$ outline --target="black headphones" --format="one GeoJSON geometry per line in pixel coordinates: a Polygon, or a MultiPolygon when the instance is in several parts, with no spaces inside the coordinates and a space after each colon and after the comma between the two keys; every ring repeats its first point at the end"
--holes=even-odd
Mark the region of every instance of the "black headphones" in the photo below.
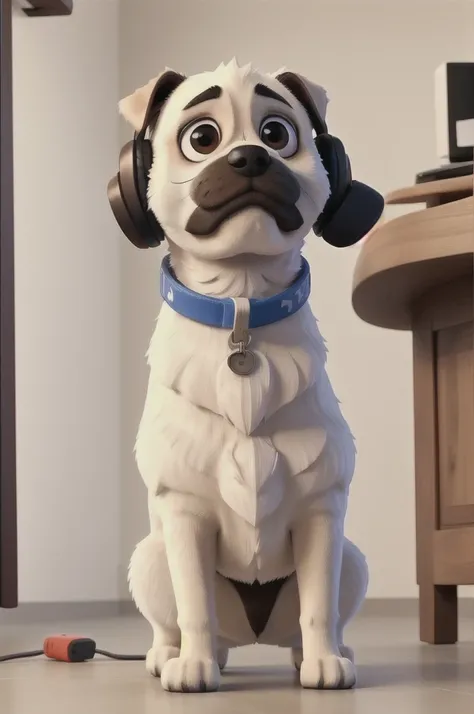
{"type": "MultiPolygon", "coordinates": [[[[341,141],[328,133],[326,124],[320,115],[304,82],[299,76],[291,72],[285,72],[276,78],[290,91],[306,110],[316,135],[315,143],[329,178],[331,193],[322,213],[313,227],[314,232],[333,247],[347,247],[353,245],[363,238],[379,220],[384,208],[383,196],[369,186],[352,179],[350,162],[341,141]]],[[[133,244],[140,248],[151,248],[157,246],[165,240],[164,231],[153,213],[148,207],[147,191],[149,174],[153,160],[152,143],[147,137],[148,129],[156,122],[163,105],[172,92],[185,80],[184,76],[169,70],[160,76],[150,97],[142,126],[133,139],[124,146],[120,154],[119,171],[109,182],[108,197],[114,215],[122,231],[133,244]]]]}

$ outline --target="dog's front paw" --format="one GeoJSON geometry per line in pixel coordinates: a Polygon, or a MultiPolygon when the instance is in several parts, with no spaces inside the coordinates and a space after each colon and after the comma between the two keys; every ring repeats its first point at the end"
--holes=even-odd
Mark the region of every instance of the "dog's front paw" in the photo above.
{"type": "Polygon", "coordinates": [[[329,655],[319,658],[303,659],[300,671],[300,680],[302,687],[313,689],[349,689],[355,686],[356,680],[356,671],[354,665],[349,659],[333,655],[329,655]]]}
{"type": "Polygon", "coordinates": [[[161,680],[162,686],[165,690],[170,692],[193,693],[217,691],[220,684],[220,670],[217,661],[210,659],[204,659],[185,657],[179,657],[170,660],[165,664],[161,672],[161,680]]]}
{"type": "Polygon", "coordinates": [[[156,677],[160,677],[162,669],[169,660],[179,657],[180,651],[177,647],[167,646],[158,647],[152,648],[148,651],[146,659],[146,668],[149,673],[156,677]]]}

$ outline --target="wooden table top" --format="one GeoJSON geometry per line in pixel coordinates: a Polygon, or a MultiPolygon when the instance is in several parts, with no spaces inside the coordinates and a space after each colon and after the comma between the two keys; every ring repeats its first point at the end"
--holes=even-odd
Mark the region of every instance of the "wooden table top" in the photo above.
{"type": "Polygon", "coordinates": [[[473,176],[468,176],[417,185],[393,192],[387,196],[386,202],[390,204],[424,202],[431,202],[442,196],[444,201],[449,200],[449,193],[456,199],[461,195],[467,197],[404,215],[387,222],[382,219],[363,244],[356,264],[353,281],[352,304],[360,319],[377,326],[400,330],[411,330],[411,316],[410,307],[414,300],[438,285],[473,274],[474,256],[474,215],[473,176]]]}
{"type": "Polygon", "coordinates": [[[474,179],[472,175],[459,177],[423,183],[392,191],[385,198],[386,205],[422,203],[426,202],[436,197],[443,197],[450,194],[465,193],[472,193],[473,189],[474,179]]]}

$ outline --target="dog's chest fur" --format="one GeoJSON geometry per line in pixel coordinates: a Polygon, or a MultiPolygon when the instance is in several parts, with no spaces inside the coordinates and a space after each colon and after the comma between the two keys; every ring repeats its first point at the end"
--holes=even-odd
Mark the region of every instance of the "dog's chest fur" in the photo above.
{"type": "MultiPolygon", "coordinates": [[[[283,321],[252,331],[251,348],[257,356],[258,370],[248,377],[240,377],[232,373],[227,364],[229,331],[205,326],[182,317],[164,304],[150,345],[149,360],[151,371],[148,393],[137,441],[137,462],[150,491],[156,493],[165,488],[191,493],[214,503],[214,510],[221,520],[234,520],[233,513],[251,529],[244,538],[246,555],[239,558],[246,560],[251,550],[255,567],[272,515],[285,512],[285,519],[290,519],[293,507],[303,496],[329,487],[323,467],[316,480],[313,466],[319,459],[328,440],[334,445],[342,442],[347,470],[351,470],[353,442],[327,377],[325,369],[325,346],[308,304],[283,321]]],[[[224,549],[227,529],[222,528],[224,549]]],[[[265,547],[269,556],[270,547],[268,543],[265,547]]]]}

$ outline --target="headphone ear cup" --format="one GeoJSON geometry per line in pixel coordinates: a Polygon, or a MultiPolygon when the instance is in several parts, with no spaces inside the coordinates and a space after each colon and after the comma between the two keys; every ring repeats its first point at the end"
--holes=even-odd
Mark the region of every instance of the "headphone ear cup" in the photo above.
{"type": "Polygon", "coordinates": [[[139,141],[135,140],[129,142],[122,148],[119,160],[119,172],[110,182],[108,188],[108,198],[115,217],[121,229],[128,239],[138,248],[148,248],[158,246],[164,238],[164,232],[152,212],[148,210],[147,199],[148,173],[151,167],[152,155],[150,142],[146,140],[139,141]]]}
{"type": "Polygon", "coordinates": [[[313,227],[315,233],[320,236],[329,244],[335,247],[348,247],[355,244],[365,236],[378,221],[384,210],[384,199],[379,193],[367,185],[352,179],[350,162],[345,151],[343,143],[337,138],[328,134],[323,134],[316,137],[315,143],[329,178],[331,193],[321,215],[313,227]]]}
{"type": "Polygon", "coordinates": [[[315,144],[324,166],[327,172],[330,185],[330,196],[321,214],[313,227],[314,232],[319,236],[323,235],[325,225],[329,222],[343,200],[346,192],[350,187],[352,178],[351,173],[350,164],[343,145],[339,139],[329,134],[321,134],[316,137],[315,144]]]}
{"type": "Polygon", "coordinates": [[[120,183],[120,175],[119,173],[111,179],[108,185],[107,193],[109,202],[114,216],[120,228],[126,237],[138,248],[145,248],[149,247],[134,222],[128,208],[123,196],[123,189],[120,183]]]}
{"type": "Polygon", "coordinates": [[[384,199],[380,194],[368,185],[353,180],[350,187],[337,210],[329,220],[325,223],[322,234],[323,239],[332,246],[340,248],[352,246],[366,236],[382,215],[384,208],[384,199]]]}

